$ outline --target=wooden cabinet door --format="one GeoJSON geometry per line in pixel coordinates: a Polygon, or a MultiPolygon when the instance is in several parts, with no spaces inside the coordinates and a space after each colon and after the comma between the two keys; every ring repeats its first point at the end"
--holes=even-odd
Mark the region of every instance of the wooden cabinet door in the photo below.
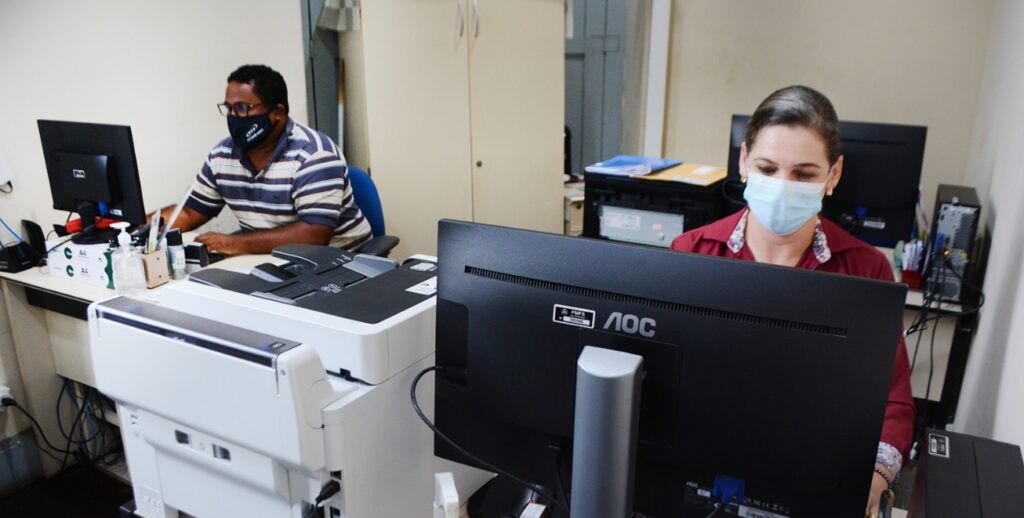
{"type": "Polygon", "coordinates": [[[479,222],[561,233],[563,224],[563,181],[564,73],[564,0],[467,0],[469,9],[469,54],[474,220],[479,222]]]}
{"type": "Polygon", "coordinates": [[[368,139],[371,175],[380,192],[388,234],[396,235],[402,240],[391,256],[400,259],[414,253],[436,254],[437,221],[442,218],[473,220],[471,172],[469,95],[467,45],[470,27],[467,0],[373,0],[361,3],[368,139]]]}

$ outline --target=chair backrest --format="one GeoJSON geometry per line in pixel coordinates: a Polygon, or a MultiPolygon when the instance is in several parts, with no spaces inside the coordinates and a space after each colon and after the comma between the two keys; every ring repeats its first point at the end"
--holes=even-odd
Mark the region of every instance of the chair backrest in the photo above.
{"type": "Polygon", "coordinates": [[[385,234],[385,227],[383,211],[378,192],[370,176],[365,171],[349,165],[348,174],[356,203],[370,224],[373,236],[381,236],[385,234]]]}

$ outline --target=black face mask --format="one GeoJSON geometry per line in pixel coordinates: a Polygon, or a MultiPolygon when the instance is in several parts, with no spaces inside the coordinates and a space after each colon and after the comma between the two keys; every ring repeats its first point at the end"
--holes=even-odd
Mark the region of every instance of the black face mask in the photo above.
{"type": "Polygon", "coordinates": [[[244,117],[229,115],[227,118],[227,123],[232,142],[242,150],[249,150],[259,145],[269,137],[273,129],[273,124],[268,113],[244,117]]]}

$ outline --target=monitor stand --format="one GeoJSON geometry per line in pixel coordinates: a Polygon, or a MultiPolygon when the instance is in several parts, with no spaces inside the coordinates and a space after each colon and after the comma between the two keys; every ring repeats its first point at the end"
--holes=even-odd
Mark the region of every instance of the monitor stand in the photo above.
{"type": "Polygon", "coordinates": [[[81,232],[77,233],[72,237],[71,241],[76,244],[83,245],[102,244],[106,244],[116,239],[116,235],[120,232],[116,229],[103,229],[101,230],[91,230],[87,232],[81,232]]]}
{"type": "Polygon", "coordinates": [[[83,245],[100,244],[108,243],[116,238],[119,231],[115,229],[105,229],[101,230],[93,228],[86,230],[85,221],[95,221],[100,214],[100,210],[97,204],[92,202],[82,202],[77,206],[76,210],[82,222],[83,230],[72,237],[72,243],[83,245]]]}
{"type": "Polygon", "coordinates": [[[633,506],[635,463],[637,444],[643,358],[637,355],[588,345],[584,347],[577,361],[576,396],[574,422],[571,509],[571,518],[618,518],[632,516],[633,506]]]}
{"type": "MultiPolygon", "coordinates": [[[[519,516],[532,499],[549,507],[549,518],[622,518],[633,516],[634,475],[638,434],[643,358],[633,354],[586,345],[578,358],[577,367],[571,493],[566,497],[563,491],[555,492],[547,488],[540,488],[557,498],[571,498],[570,513],[566,514],[558,506],[546,501],[523,486],[502,476],[495,477],[470,498],[468,509],[470,517],[519,516]]],[[[560,463],[556,463],[556,476],[560,476],[560,463]]]]}

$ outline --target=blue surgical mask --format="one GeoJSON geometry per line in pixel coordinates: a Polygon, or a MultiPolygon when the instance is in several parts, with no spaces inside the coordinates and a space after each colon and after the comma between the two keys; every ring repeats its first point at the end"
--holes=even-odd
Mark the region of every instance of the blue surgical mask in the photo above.
{"type": "Polygon", "coordinates": [[[798,182],[767,176],[755,171],[750,171],[747,176],[746,187],[744,191],[744,197],[751,211],[762,225],[776,235],[787,235],[794,232],[821,211],[823,194],[827,182],[817,183],[798,182]]]}

